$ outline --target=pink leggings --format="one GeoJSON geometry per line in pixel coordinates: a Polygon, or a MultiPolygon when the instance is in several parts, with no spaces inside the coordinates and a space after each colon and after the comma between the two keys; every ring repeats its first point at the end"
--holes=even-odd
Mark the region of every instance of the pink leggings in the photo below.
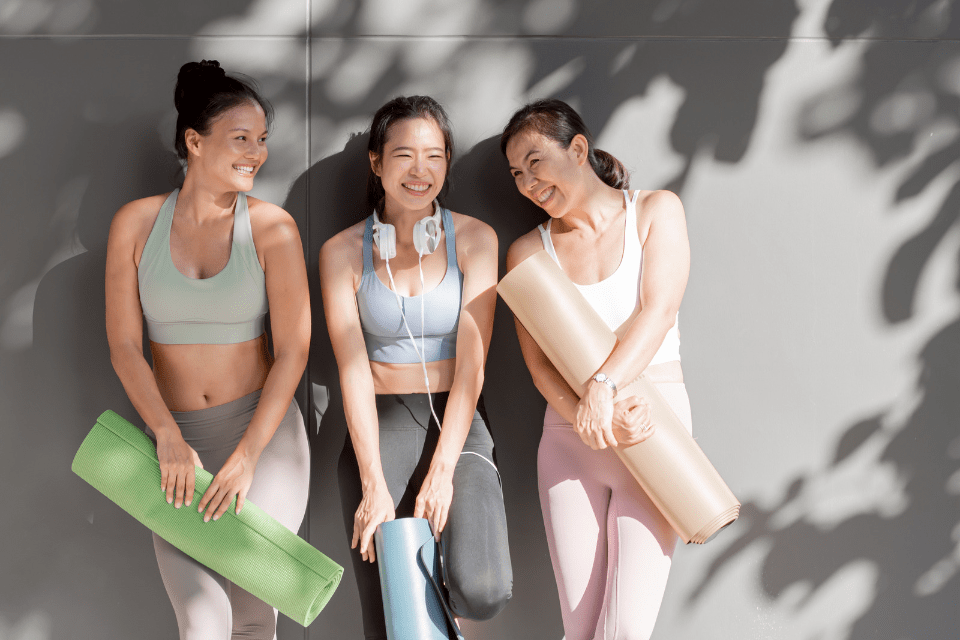
{"type": "MultiPolygon", "coordinates": [[[[665,589],[677,536],[673,530],[611,449],[595,451],[583,443],[570,424],[548,405],[538,455],[539,492],[551,559],[556,579],[566,640],[646,640],[651,636],[665,589]]],[[[659,383],[658,388],[687,428],[691,429],[690,407],[684,383],[659,383]]]]}

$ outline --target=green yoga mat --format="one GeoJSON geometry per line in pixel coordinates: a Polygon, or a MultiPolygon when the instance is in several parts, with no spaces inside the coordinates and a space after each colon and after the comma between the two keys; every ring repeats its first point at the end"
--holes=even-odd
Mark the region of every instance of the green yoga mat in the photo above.
{"type": "MultiPolygon", "coordinates": [[[[239,516],[235,512],[235,500],[220,519],[205,523],[195,507],[177,509],[166,502],[166,494],[160,490],[160,472],[155,445],[141,430],[110,410],[102,414],[83,442],[72,463],[73,471],[162,538],[304,626],[311,623],[330,599],[342,576],[342,568],[248,500],[239,516]]],[[[196,468],[195,502],[203,495],[213,478],[209,472],[196,468]]]]}

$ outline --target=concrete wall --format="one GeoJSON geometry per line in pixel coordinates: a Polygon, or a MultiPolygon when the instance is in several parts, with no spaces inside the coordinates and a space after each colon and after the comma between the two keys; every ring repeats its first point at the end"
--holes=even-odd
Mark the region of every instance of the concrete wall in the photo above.
{"type": "MultiPolygon", "coordinates": [[[[744,503],[742,519],[704,547],[679,548],[654,638],[902,640],[956,636],[960,463],[960,267],[960,23],[953,0],[604,0],[267,0],[142,3],[113,0],[5,0],[0,7],[0,514],[0,640],[173,638],[176,626],[156,568],[148,532],[71,473],[68,463],[95,418],[105,407],[135,417],[109,362],[103,326],[103,269],[107,231],[113,212],[127,200],[169,190],[175,183],[172,92],[179,65],[210,57],[258,79],[279,111],[269,156],[253,194],[284,205],[300,224],[310,271],[315,323],[311,359],[299,398],[309,417],[315,482],[304,536],[348,568],[336,598],[308,630],[282,619],[279,638],[359,638],[358,603],[347,556],[333,466],[344,436],[334,362],[322,319],[316,271],[321,242],[357,219],[365,175],[363,132],[377,106],[396,94],[429,93],[448,106],[460,151],[452,176],[451,205],[495,226],[502,249],[543,217],[516,194],[495,139],[512,110],[534,97],[559,96],[578,107],[600,143],[632,168],[634,187],[674,189],[685,202],[693,254],[692,275],[681,312],[682,352],[698,441],[744,503]]],[[[522,364],[509,312],[500,304],[485,391],[504,481],[515,574],[514,599],[497,619],[466,627],[471,639],[561,638],[562,630],[536,493],[535,458],[543,406],[522,364]]]]}

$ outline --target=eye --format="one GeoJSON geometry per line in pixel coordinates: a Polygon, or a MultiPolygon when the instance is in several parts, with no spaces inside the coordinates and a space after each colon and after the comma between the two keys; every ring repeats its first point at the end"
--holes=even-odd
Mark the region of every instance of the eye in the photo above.
{"type": "Polygon", "coordinates": [[[240,135],[242,136],[237,136],[237,140],[245,141],[246,140],[246,136],[240,135]]]}
{"type": "Polygon", "coordinates": [[[538,162],[539,162],[539,159],[537,158],[532,158],[530,161],[530,165],[531,167],[538,162]]]}
{"type": "Polygon", "coordinates": [[[511,175],[515,178],[519,177],[521,173],[521,171],[517,170],[515,170],[511,172],[511,175]]]}

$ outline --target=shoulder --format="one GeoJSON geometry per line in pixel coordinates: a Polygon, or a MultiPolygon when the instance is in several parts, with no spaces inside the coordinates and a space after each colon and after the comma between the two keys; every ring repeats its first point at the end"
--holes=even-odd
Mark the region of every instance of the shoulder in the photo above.
{"type": "Polygon", "coordinates": [[[496,253],[498,239],[495,231],[490,225],[476,218],[451,211],[458,251],[464,249],[480,250],[488,249],[496,253]]]}
{"type": "Polygon", "coordinates": [[[543,244],[539,230],[536,228],[521,236],[514,241],[509,248],[507,254],[507,269],[508,271],[527,258],[543,249],[543,244]]]}
{"type": "Polygon", "coordinates": [[[325,267],[336,267],[344,265],[348,265],[355,270],[362,269],[362,244],[367,219],[363,220],[341,231],[324,242],[320,251],[320,267],[322,272],[325,267]]]}
{"type": "Polygon", "coordinates": [[[111,223],[110,234],[112,240],[132,241],[140,244],[144,244],[152,229],[161,208],[169,193],[147,197],[135,200],[124,205],[116,212],[111,223]]]}
{"type": "Polygon", "coordinates": [[[640,191],[637,205],[638,217],[683,216],[684,214],[683,206],[679,198],[674,192],[667,190],[655,190],[651,191],[640,191]]]}
{"type": "Polygon", "coordinates": [[[271,203],[251,197],[247,197],[247,205],[249,213],[251,227],[254,237],[255,244],[266,247],[278,244],[300,243],[299,230],[292,216],[286,211],[280,207],[271,203]]]}

